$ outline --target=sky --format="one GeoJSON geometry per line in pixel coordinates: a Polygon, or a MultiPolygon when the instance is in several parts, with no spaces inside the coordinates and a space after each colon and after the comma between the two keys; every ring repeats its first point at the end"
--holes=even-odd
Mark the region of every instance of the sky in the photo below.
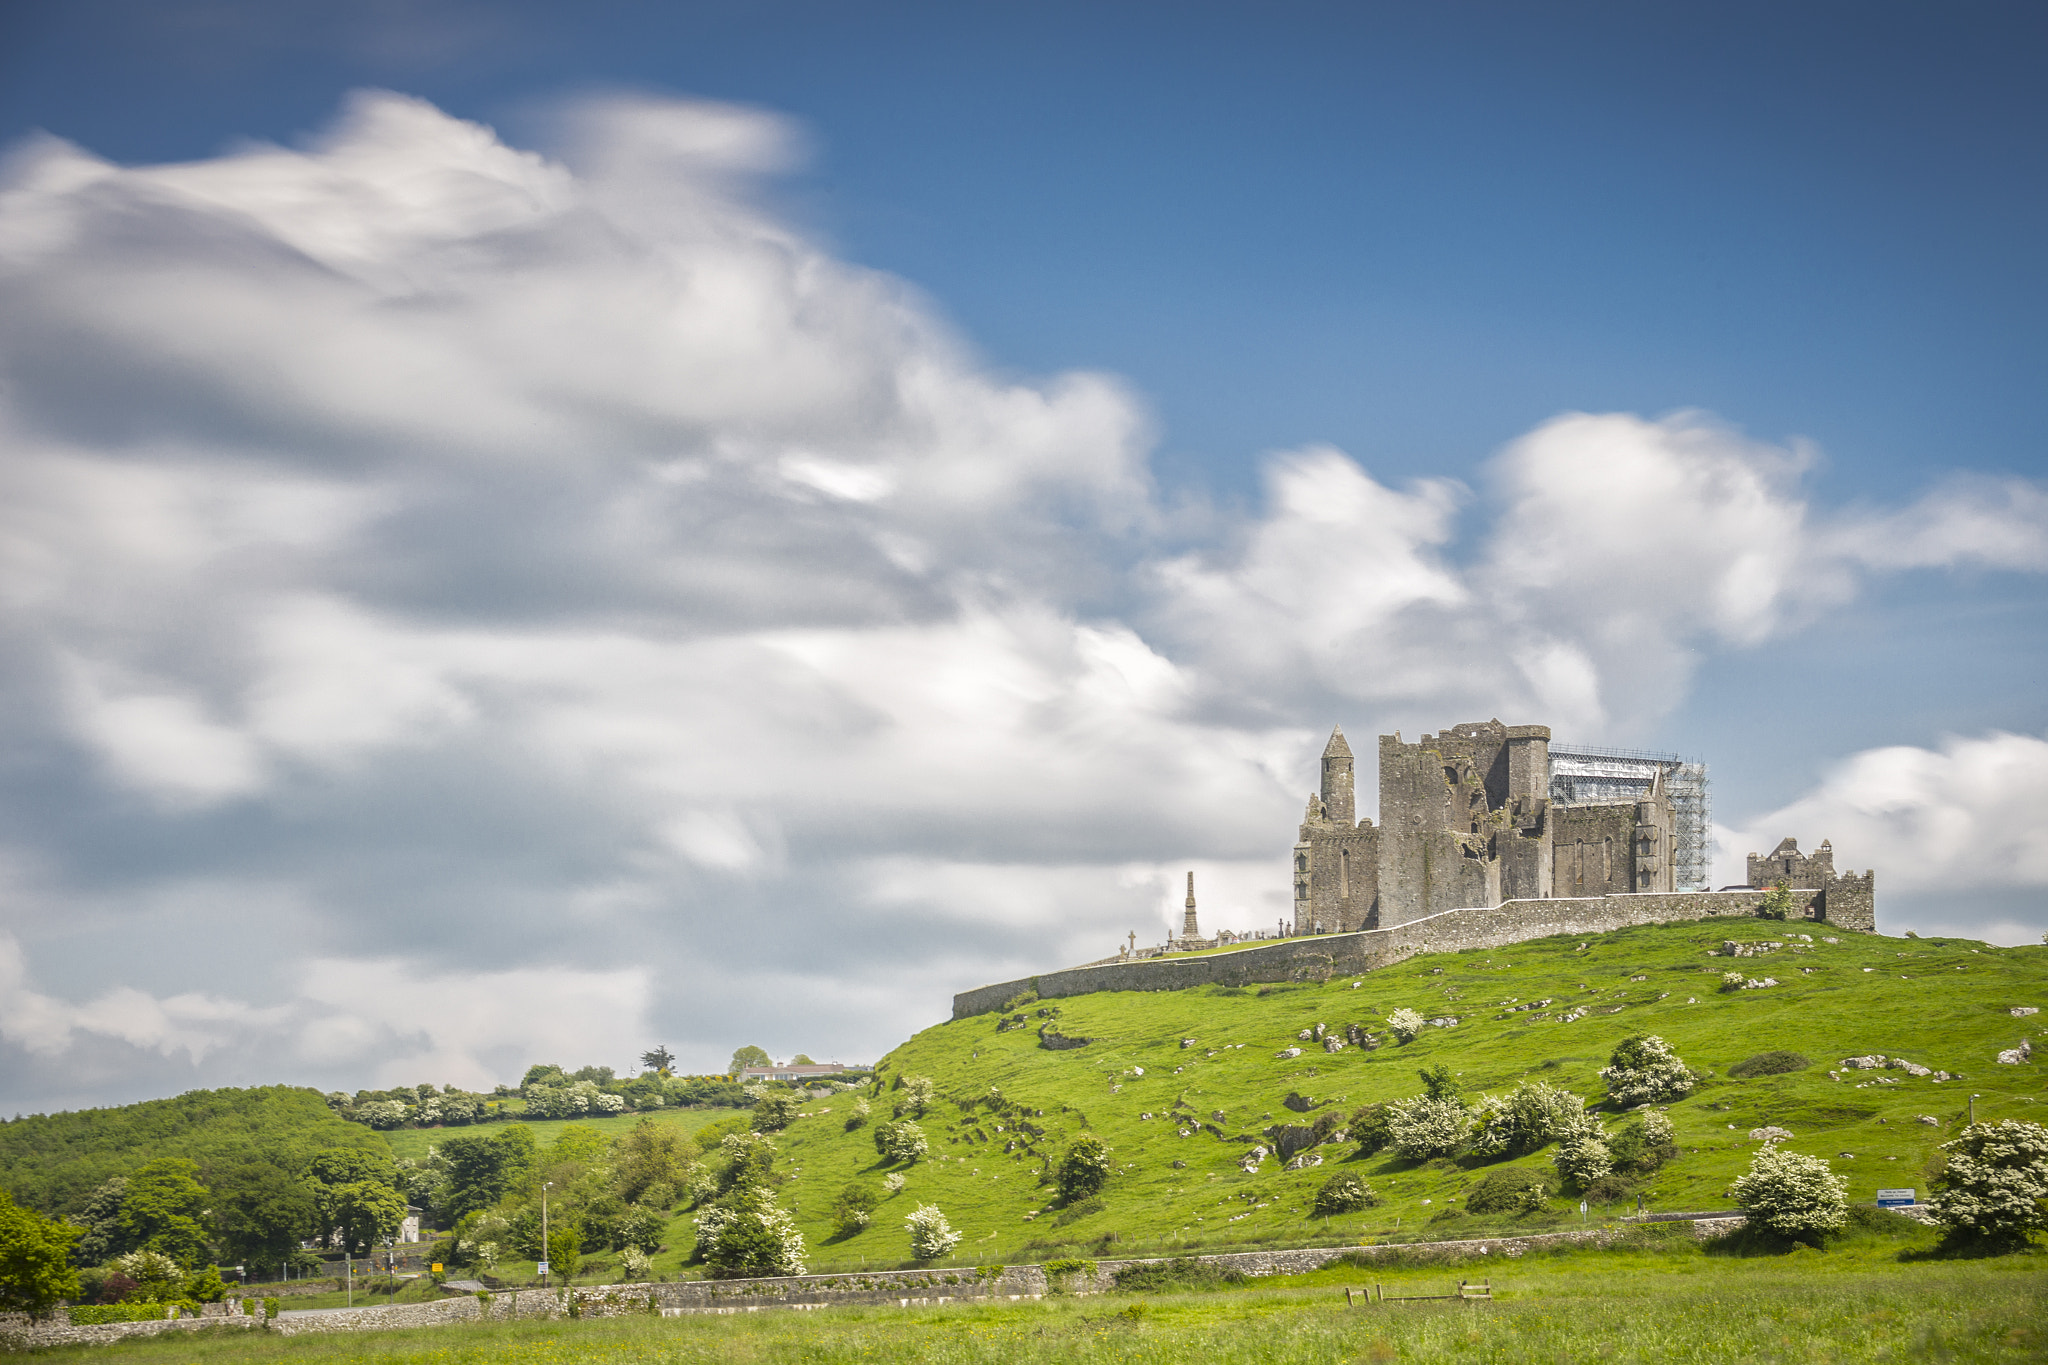
{"type": "Polygon", "coordinates": [[[713,1072],[742,1044],[858,1063],[948,1014],[951,992],[1163,938],[1193,869],[1206,929],[1271,927],[1291,904],[1286,862],[1324,737],[1342,723],[1373,791],[1370,736],[1497,717],[1580,742],[1674,751],[1711,765],[1720,883],[1787,834],[1878,875],[1879,927],[2020,943],[2048,932],[2048,258],[2048,89],[2037,76],[2048,20],[2027,5],[990,4],[22,1],[0,21],[0,1113],[49,1111],[232,1084],[491,1086],[539,1061],[629,1069],[656,1043],[713,1072]]]}

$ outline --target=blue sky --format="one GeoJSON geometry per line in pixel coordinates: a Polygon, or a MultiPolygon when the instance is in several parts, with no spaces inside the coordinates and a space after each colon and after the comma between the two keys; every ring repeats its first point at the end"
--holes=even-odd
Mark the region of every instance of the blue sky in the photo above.
{"type": "Polygon", "coordinates": [[[14,147],[4,398],[19,505],[7,686],[17,707],[0,794],[12,899],[0,925],[25,1012],[0,1020],[0,1093],[35,1107],[253,1076],[361,1085],[389,1066],[477,1081],[547,1049],[621,1063],[651,1034],[710,1066],[737,1044],[869,1055],[940,1011],[946,991],[1162,928],[1178,868],[1200,865],[1222,913],[1264,923],[1321,733],[1428,729],[1485,714],[1706,757],[1729,838],[1832,837],[1844,863],[1877,866],[1889,923],[2023,940],[2048,929],[2044,475],[2048,100],[2039,9],[2014,5],[1458,5],[238,4],[12,5],[0,19],[0,139],[14,147]],[[336,1003],[366,987],[630,1002],[561,1031],[381,1034],[336,1003]],[[234,970],[164,946],[253,917],[286,930],[234,970]],[[730,327],[682,345],[632,302],[667,290],[730,327]],[[67,965],[95,934],[133,939],[103,978],[67,965]],[[455,945],[487,925],[532,936],[466,965],[455,945]],[[658,926],[679,943],[648,958],[593,946],[658,926]],[[905,703],[890,685],[906,657],[946,684],[905,703]],[[987,781],[920,750],[989,746],[987,781]],[[769,656],[815,675],[730,690],[769,656]],[[862,938],[851,959],[816,949],[821,926],[862,938]]]}

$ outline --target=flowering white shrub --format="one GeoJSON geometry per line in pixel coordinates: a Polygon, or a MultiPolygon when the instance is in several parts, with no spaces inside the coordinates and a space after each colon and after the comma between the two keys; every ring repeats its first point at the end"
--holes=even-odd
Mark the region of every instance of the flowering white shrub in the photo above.
{"type": "Polygon", "coordinates": [[[1748,1172],[1730,1187],[1737,1203],[1748,1212],[1752,1220],[1784,1236],[1811,1239],[1840,1228],[1847,1219],[1846,1183],[1832,1172],[1827,1160],[1783,1151],[1771,1141],[1756,1153],[1748,1172]]]}
{"type": "Polygon", "coordinates": [[[921,1205],[906,1218],[906,1226],[910,1232],[913,1258],[926,1262],[946,1254],[962,1239],[962,1234],[952,1228],[939,1208],[931,1205],[921,1205]]]}
{"type": "Polygon", "coordinates": [[[1469,1112],[1459,1100],[1417,1096],[1388,1104],[1387,1112],[1388,1129],[1391,1145],[1400,1156],[1411,1161],[1451,1155],[1464,1145],[1469,1135],[1471,1123],[1469,1112]]]}
{"type": "Polygon", "coordinates": [[[133,1280],[145,1290],[182,1283],[185,1275],[178,1262],[169,1256],[155,1251],[139,1250],[113,1259],[112,1266],[115,1270],[133,1280]]]}
{"type": "Polygon", "coordinates": [[[1675,1138],[1675,1126],[1668,1116],[1655,1110],[1644,1112],[1642,1123],[1645,1137],[1651,1145],[1660,1146],[1672,1143],[1675,1138]]]}
{"type": "Polygon", "coordinates": [[[805,1243],[792,1215],[778,1205],[764,1187],[747,1187],[731,1200],[710,1207],[696,1218],[700,1254],[717,1272],[729,1275],[800,1275],[805,1273],[805,1243]]]}
{"type": "Polygon", "coordinates": [[[1625,1108],[1645,1103],[1660,1103],[1683,1097],[1691,1092],[1699,1078],[1686,1067],[1669,1043],[1655,1035],[1638,1035],[1622,1041],[1611,1054],[1610,1065],[1599,1072],[1612,1101],[1625,1108]]]}
{"type": "Polygon", "coordinates": [[[888,1192],[893,1195],[901,1192],[906,1183],[906,1176],[901,1173],[892,1173],[884,1177],[883,1183],[888,1192]]]}
{"type": "Polygon", "coordinates": [[[1389,1030],[1404,1044],[1412,1041],[1427,1022],[1420,1013],[1412,1009],[1403,1007],[1395,1010],[1387,1018],[1389,1030]]]}
{"type": "Polygon", "coordinates": [[[407,1105],[397,1100],[368,1101],[354,1109],[356,1120],[376,1129],[392,1129],[401,1126],[410,1116],[407,1105]]]}
{"type": "Polygon", "coordinates": [[[649,1253],[637,1247],[628,1246],[620,1255],[620,1270],[632,1281],[645,1281],[651,1270],[652,1258],[649,1253]]]}
{"type": "Polygon", "coordinates": [[[843,1123],[846,1131],[852,1131],[866,1124],[871,1114],[871,1105],[866,1097],[856,1099],[848,1116],[843,1123]]]}
{"type": "Polygon", "coordinates": [[[928,1150],[928,1140],[920,1126],[908,1119],[899,1122],[880,1125],[875,1129],[874,1138],[877,1151],[890,1163],[913,1162],[924,1156],[928,1150]]]}
{"type": "Polygon", "coordinates": [[[1541,1082],[1525,1082],[1504,1097],[1485,1097],[1475,1106],[1474,1117],[1477,1133],[1471,1146],[1474,1153],[1485,1156],[1515,1155],[1536,1150],[1571,1130],[1584,1110],[1584,1101],[1573,1092],[1541,1082]]]}
{"type": "Polygon", "coordinates": [[[1582,1188],[1613,1170],[1613,1157],[1598,1117],[1581,1109],[1562,1122],[1557,1138],[1559,1146],[1553,1157],[1553,1163],[1563,1181],[1570,1185],[1582,1188]]]}
{"type": "Polygon", "coordinates": [[[902,1079],[902,1097],[897,1103],[894,1111],[897,1116],[908,1115],[921,1117],[929,1106],[934,1095],[934,1084],[930,1077],[910,1076],[902,1079]]]}
{"type": "Polygon", "coordinates": [[[1719,989],[1724,992],[1736,991],[1742,989],[1746,979],[1744,974],[1740,971],[1728,971],[1721,974],[1719,989]]]}
{"type": "Polygon", "coordinates": [[[685,1175],[683,1183],[683,1200],[694,1207],[714,1197],[718,1190],[717,1176],[701,1163],[692,1163],[685,1175]]]}
{"type": "Polygon", "coordinates": [[[2018,1244],[2031,1232],[2048,1226],[2048,1128],[2036,1123],[2008,1120],[1968,1126],[1958,1138],[1942,1145],[1947,1157],[1945,1187],[1930,1201],[1935,1218],[1954,1233],[1971,1234],[1997,1242],[2018,1244]]]}
{"type": "Polygon", "coordinates": [[[588,1098],[588,1112],[609,1115],[623,1112],[626,1102],[623,1096],[596,1090],[593,1086],[593,1092],[588,1098]]]}

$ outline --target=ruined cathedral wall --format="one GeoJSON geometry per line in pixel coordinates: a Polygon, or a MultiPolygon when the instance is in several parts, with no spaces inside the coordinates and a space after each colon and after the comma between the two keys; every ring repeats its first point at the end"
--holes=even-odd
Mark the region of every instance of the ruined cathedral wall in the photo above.
{"type": "Polygon", "coordinates": [[[1874,899],[1874,869],[1859,876],[1852,873],[1835,876],[1821,891],[1822,915],[1826,922],[1843,928],[1865,932],[1875,932],[1874,899]]]}
{"type": "Polygon", "coordinates": [[[1634,804],[1552,807],[1550,817],[1553,864],[1552,895],[1560,897],[1594,897],[1625,894],[1634,890],[1634,864],[1631,850],[1636,824],[1634,804]]]}
{"type": "Polygon", "coordinates": [[[1311,863],[1311,895],[1306,907],[1296,907],[1297,929],[1302,932],[1348,932],[1366,927],[1377,901],[1379,880],[1380,832],[1375,826],[1364,825],[1348,828],[1333,827],[1316,831],[1308,846],[1311,863]]]}

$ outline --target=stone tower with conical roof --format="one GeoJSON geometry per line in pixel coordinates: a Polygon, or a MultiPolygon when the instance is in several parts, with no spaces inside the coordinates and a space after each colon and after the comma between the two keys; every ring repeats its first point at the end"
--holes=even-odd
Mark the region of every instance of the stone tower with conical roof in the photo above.
{"type": "Polygon", "coordinates": [[[1345,932],[1373,926],[1378,900],[1379,831],[1370,819],[1356,818],[1354,756],[1340,727],[1334,728],[1322,756],[1320,791],[1310,796],[1294,854],[1294,933],[1345,932]]]}

